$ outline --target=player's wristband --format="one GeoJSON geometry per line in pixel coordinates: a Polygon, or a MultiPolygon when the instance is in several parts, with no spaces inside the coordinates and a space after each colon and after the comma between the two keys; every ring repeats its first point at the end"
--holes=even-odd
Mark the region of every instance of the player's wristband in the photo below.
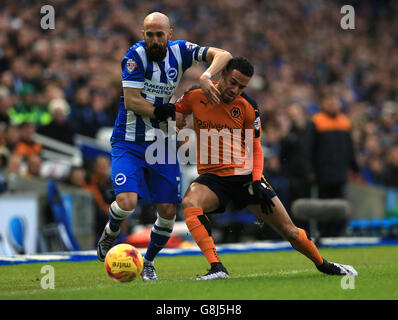
{"type": "Polygon", "coordinates": [[[210,80],[212,78],[212,74],[209,72],[207,71],[205,72],[201,75],[208,77],[210,80]]]}

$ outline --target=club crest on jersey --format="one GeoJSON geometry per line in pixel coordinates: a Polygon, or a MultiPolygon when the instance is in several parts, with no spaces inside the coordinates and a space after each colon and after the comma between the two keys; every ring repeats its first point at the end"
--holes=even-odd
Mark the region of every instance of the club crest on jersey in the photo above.
{"type": "Polygon", "coordinates": [[[186,44],[186,46],[187,50],[191,51],[198,46],[198,45],[187,41],[186,44]]]}
{"type": "Polygon", "coordinates": [[[132,59],[128,59],[126,64],[127,70],[130,73],[132,73],[135,69],[137,66],[137,65],[136,61],[132,59]]]}
{"type": "Polygon", "coordinates": [[[177,76],[177,69],[172,67],[173,68],[169,68],[166,73],[167,74],[167,78],[170,80],[175,80],[177,76]]]}
{"type": "Polygon", "coordinates": [[[241,113],[239,108],[237,107],[233,107],[230,112],[233,118],[237,118],[239,117],[241,113]]]}
{"type": "Polygon", "coordinates": [[[121,186],[119,185],[123,185],[126,181],[127,180],[126,176],[122,173],[118,173],[115,177],[115,181],[116,185],[121,186]]]}

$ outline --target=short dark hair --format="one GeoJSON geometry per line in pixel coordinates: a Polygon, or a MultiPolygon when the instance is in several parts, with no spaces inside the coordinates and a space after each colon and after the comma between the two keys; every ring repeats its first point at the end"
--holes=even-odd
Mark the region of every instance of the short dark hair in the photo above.
{"type": "Polygon", "coordinates": [[[233,70],[235,69],[242,73],[242,74],[251,78],[254,72],[254,70],[253,66],[246,57],[238,56],[233,58],[227,63],[226,68],[228,72],[233,70]]]}

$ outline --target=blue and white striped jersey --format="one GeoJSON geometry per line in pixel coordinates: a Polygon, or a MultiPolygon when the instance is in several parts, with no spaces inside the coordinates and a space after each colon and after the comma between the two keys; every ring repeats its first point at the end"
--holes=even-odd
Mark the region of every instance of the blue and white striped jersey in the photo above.
{"type": "MultiPolygon", "coordinates": [[[[166,56],[164,60],[160,62],[149,61],[146,56],[145,45],[144,41],[138,42],[130,48],[121,63],[122,71],[122,86],[125,87],[142,89],[141,93],[142,97],[155,106],[169,102],[182,77],[183,73],[196,62],[205,61],[208,47],[201,47],[195,44],[181,40],[176,41],[168,41],[168,47],[166,56]]],[[[157,120],[141,116],[132,111],[126,110],[124,102],[123,89],[122,89],[120,105],[118,114],[112,136],[112,140],[141,141],[152,141],[155,139],[152,128],[160,128],[164,130],[168,127],[166,123],[161,123],[161,128],[157,120]]]]}

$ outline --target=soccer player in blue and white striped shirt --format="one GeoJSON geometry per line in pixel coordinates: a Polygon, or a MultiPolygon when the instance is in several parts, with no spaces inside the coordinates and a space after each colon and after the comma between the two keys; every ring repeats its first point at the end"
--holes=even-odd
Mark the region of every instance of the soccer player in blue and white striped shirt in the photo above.
{"type": "Polygon", "coordinates": [[[171,41],[173,31],[167,16],[155,11],[145,18],[142,31],[144,40],[138,42],[131,47],[121,62],[122,72],[122,91],[119,111],[111,139],[112,177],[116,198],[110,207],[110,218],[98,243],[97,253],[99,260],[104,261],[107,252],[113,245],[120,231],[120,223],[134,211],[140,198],[157,204],[158,216],[151,233],[151,240],[144,258],[143,280],[157,280],[153,262],[156,255],[166,244],[172,233],[176,212],[176,204],[180,201],[179,188],[180,173],[178,164],[168,163],[167,158],[165,164],[157,163],[150,165],[145,158],[145,151],[156,138],[154,129],[167,129],[167,120],[175,118],[175,107],[169,102],[185,71],[197,62],[212,62],[199,79],[200,85],[209,103],[216,104],[220,101],[220,94],[211,80],[212,75],[218,74],[232,57],[229,52],[211,47],[203,47],[183,40],[171,41]]]}

